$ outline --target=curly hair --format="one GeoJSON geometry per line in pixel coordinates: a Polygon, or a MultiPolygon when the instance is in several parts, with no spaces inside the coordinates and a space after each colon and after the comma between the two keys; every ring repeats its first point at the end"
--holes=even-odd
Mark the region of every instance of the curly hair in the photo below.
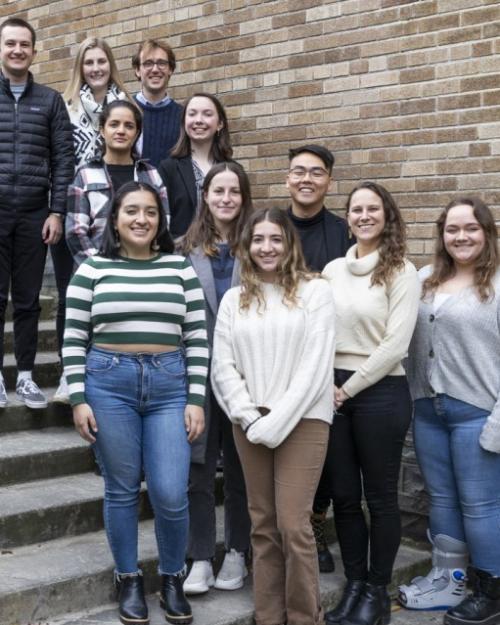
{"type": "Polygon", "coordinates": [[[379,260],[373,272],[371,280],[371,285],[380,285],[389,284],[395,273],[404,267],[406,252],[406,227],[399,209],[392,195],[380,184],[370,181],[364,181],[355,186],[348,196],[346,204],[346,213],[348,217],[353,194],[362,189],[367,189],[373,192],[381,199],[384,212],[385,223],[378,248],[379,260]]]}
{"type": "Polygon", "coordinates": [[[220,234],[217,230],[206,200],[206,196],[210,188],[211,183],[218,174],[228,170],[237,176],[241,195],[241,208],[239,214],[231,223],[228,238],[228,242],[232,254],[236,255],[242,231],[247,220],[253,209],[250,184],[247,174],[241,165],[235,161],[216,163],[207,173],[203,183],[202,196],[200,210],[187,231],[178,244],[178,248],[183,255],[188,255],[195,247],[201,247],[206,256],[217,256],[217,243],[220,239],[220,234]]]}
{"type": "Polygon", "coordinates": [[[241,283],[240,310],[248,309],[255,298],[258,304],[258,309],[265,308],[265,300],[258,268],[251,257],[250,250],[255,226],[260,223],[266,221],[279,226],[283,234],[284,254],[278,271],[276,283],[284,289],[283,302],[290,307],[297,304],[297,291],[301,280],[310,280],[318,275],[308,271],[306,265],[302,251],[300,240],[292,223],[286,212],[277,208],[259,209],[251,215],[243,230],[239,247],[239,253],[241,264],[241,272],[240,277],[241,283]]]}
{"type": "Polygon", "coordinates": [[[439,286],[454,276],[456,272],[456,264],[446,249],[444,242],[444,234],[448,213],[452,208],[462,205],[470,206],[473,210],[473,214],[483,231],[485,238],[485,244],[479,256],[475,261],[474,272],[474,285],[482,302],[487,301],[494,293],[492,282],[500,262],[497,238],[498,236],[494,218],[489,208],[479,197],[460,197],[453,200],[444,208],[436,223],[438,232],[432,265],[433,269],[431,274],[423,283],[423,297],[436,291],[439,286]]]}

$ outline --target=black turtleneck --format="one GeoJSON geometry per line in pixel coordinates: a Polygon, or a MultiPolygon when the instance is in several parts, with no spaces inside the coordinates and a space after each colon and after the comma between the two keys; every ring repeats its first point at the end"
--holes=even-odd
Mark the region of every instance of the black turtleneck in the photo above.
{"type": "Polygon", "coordinates": [[[289,209],[289,215],[298,232],[302,245],[303,252],[307,265],[310,270],[321,272],[325,266],[329,261],[326,242],[326,235],[324,223],[326,209],[323,207],[317,214],[310,218],[300,218],[294,215],[291,209],[289,209]]]}

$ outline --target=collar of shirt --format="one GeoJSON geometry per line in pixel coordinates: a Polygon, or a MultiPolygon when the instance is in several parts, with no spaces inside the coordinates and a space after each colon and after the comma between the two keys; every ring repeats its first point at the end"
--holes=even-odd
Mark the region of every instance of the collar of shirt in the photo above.
{"type": "Polygon", "coordinates": [[[165,106],[170,103],[171,99],[167,94],[161,101],[157,102],[151,102],[145,98],[145,97],[142,92],[142,91],[137,93],[137,99],[140,103],[144,105],[148,105],[152,107],[156,107],[165,106]]]}

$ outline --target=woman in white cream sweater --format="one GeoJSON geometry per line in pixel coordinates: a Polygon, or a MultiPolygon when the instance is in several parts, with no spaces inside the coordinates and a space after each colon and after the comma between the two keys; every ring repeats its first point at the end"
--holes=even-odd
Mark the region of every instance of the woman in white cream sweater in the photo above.
{"type": "Polygon", "coordinates": [[[397,487],[403,441],[411,419],[411,399],[401,360],[406,354],[416,321],[420,288],[416,268],[405,259],[405,226],[395,201],[387,190],[374,182],[362,182],[352,191],[347,201],[347,221],[358,242],[347,253],[345,258],[334,260],[325,267],[323,275],[330,280],[335,302],[337,337],[335,361],[335,398],[336,414],[332,434],[333,443],[331,473],[335,519],[347,583],[338,607],[326,614],[327,624],[358,625],[384,625],[390,621],[390,603],[386,588],[391,580],[393,563],[399,546],[401,529],[397,495],[397,487]],[[370,514],[370,527],[365,521],[361,504],[364,492],[370,514]]]}
{"type": "Polygon", "coordinates": [[[309,519],[314,495],[324,461],[333,409],[333,356],[334,350],[333,299],[328,282],[307,273],[296,233],[287,215],[278,208],[254,212],[243,232],[240,246],[241,266],[241,286],[228,290],[221,303],[215,331],[212,367],[213,390],[221,406],[232,422],[236,444],[243,468],[252,523],[252,533],[255,615],[256,625],[318,625],[323,623],[320,602],[316,548],[309,519]]]}

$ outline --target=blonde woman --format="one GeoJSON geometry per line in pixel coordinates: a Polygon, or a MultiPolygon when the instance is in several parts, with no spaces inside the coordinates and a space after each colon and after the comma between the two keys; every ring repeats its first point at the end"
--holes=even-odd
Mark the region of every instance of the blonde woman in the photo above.
{"type": "Polygon", "coordinates": [[[253,576],[256,625],[319,625],[323,623],[318,580],[319,574],[315,542],[310,521],[313,499],[324,462],[333,410],[334,311],[331,290],[327,282],[307,272],[296,232],[287,214],[279,209],[264,209],[253,213],[243,231],[240,246],[241,286],[229,290],[222,299],[215,328],[212,368],[212,384],[217,400],[232,422],[235,441],[243,469],[252,524],[253,576]]]}
{"type": "Polygon", "coordinates": [[[105,105],[115,100],[128,100],[133,101],[120,77],[110,46],[103,39],[95,37],[90,37],[81,42],[75,57],[71,77],[63,95],[72,122],[76,163],[77,167],[101,155],[102,142],[99,130],[99,117],[105,105]]]}

